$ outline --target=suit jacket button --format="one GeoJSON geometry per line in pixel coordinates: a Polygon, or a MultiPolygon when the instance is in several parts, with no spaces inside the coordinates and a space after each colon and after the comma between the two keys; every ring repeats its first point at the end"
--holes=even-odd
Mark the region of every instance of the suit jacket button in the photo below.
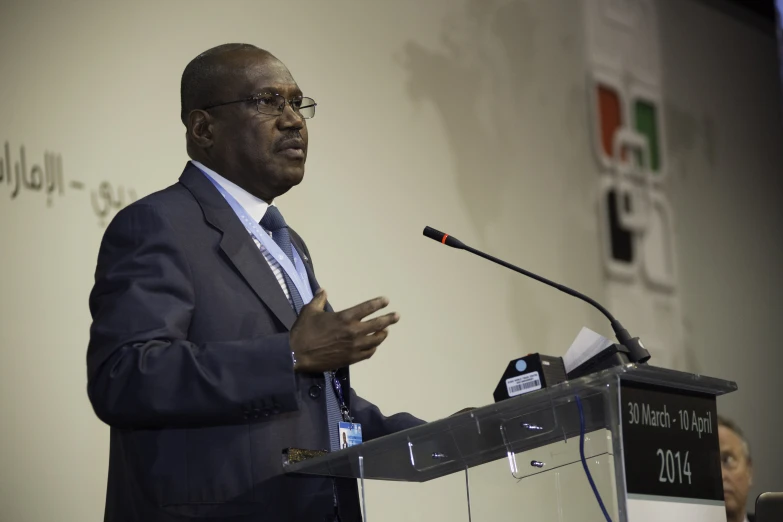
{"type": "Polygon", "coordinates": [[[309,396],[313,399],[318,399],[321,395],[321,387],[318,385],[314,385],[309,388],[309,396]]]}

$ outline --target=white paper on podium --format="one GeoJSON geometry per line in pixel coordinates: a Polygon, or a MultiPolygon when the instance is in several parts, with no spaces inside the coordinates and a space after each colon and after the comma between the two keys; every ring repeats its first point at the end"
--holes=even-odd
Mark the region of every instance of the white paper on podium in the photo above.
{"type": "Polygon", "coordinates": [[[592,357],[613,344],[613,342],[586,327],[582,327],[579,333],[563,357],[564,364],[566,372],[570,372],[592,357]]]}

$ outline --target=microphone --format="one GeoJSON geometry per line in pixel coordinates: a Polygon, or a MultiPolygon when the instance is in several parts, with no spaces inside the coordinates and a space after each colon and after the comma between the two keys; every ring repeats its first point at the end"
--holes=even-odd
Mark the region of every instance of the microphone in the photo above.
{"type": "Polygon", "coordinates": [[[464,250],[529,277],[588,303],[601,312],[610,322],[618,342],[627,350],[627,355],[630,362],[643,364],[647,362],[651,356],[638,337],[632,337],[616,318],[604,307],[592,298],[582,293],[511,264],[469,246],[450,235],[439,231],[426,225],[423,231],[424,236],[456,249],[464,250]]]}

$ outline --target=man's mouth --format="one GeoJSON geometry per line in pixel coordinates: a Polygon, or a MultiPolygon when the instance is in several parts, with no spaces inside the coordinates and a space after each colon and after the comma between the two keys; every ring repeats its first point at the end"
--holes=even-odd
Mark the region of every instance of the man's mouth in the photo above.
{"type": "Polygon", "coordinates": [[[276,152],[290,159],[301,159],[305,157],[304,148],[304,142],[300,139],[291,139],[278,144],[276,152]]]}

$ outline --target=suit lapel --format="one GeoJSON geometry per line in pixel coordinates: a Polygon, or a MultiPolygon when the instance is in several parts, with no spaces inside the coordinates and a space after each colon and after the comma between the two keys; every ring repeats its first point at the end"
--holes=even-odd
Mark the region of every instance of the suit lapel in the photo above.
{"type": "MultiPolygon", "coordinates": [[[[207,222],[223,233],[219,247],[257,295],[289,331],[296,319],[296,315],[268,264],[250,236],[232,209],[214,186],[198,168],[189,162],[179,180],[191,193],[200,204],[207,222]]],[[[307,262],[309,276],[312,271],[307,262]]]]}

